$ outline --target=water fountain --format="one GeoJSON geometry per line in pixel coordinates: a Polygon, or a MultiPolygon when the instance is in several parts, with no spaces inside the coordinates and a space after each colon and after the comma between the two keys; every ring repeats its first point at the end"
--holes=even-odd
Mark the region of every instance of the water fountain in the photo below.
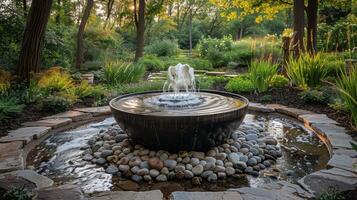
{"type": "Polygon", "coordinates": [[[198,92],[195,88],[195,83],[194,70],[190,66],[183,64],[179,64],[168,68],[168,79],[164,86],[164,92],[158,91],[153,91],[124,95],[113,99],[110,103],[111,110],[116,120],[120,126],[134,141],[143,145],[151,149],[162,149],[170,151],[189,150],[208,150],[210,147],[220,145],[238,128],[247,112],[249,100],[239,95],[217,91],[202,90],[198,92]]]}

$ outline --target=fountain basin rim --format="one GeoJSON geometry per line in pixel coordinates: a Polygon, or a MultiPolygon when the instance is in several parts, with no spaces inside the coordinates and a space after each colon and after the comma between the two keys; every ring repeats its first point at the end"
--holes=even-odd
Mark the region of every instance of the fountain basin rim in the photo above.
{"type": "Polygon", "coordinates": [[[115,102],[123,98],[125,98],[133,96],[156,93],[163,93],[162,91],[158,90],[153,90],[149,91],[133,93],[132,93],[121,95],[114,98],[109,102],[109,106],[111,109],[113,114],[113,110],[117,112],[120,112],[133,115],[145,116],[156,117],[180,118],[185,117],[193,117],[206,116],[219,115],[227,113],[235,112],[237,110],[241,110],[246,109],[249,105],[249,100],[243,96],[237,94],[226,92],[215,90],[199,90],[198,93],[202,92],[215,94],[220,95],[225,97],[229,97],[240,100],[245,104],[240,107],[235,108],[237,109],[233,109],[228,111],[215,113],[199,114],[192,114],[172,115],[156,115],[139,113],[135,113],[127,111],[125,111],[114,106],[114,102],[115,102]]]}

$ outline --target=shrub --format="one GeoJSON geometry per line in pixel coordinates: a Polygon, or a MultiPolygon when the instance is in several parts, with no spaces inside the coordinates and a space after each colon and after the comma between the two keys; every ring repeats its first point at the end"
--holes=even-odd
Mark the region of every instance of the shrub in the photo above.
{"type": "Polygon", "coordinates": [[[212,76],[208,76],[210,77],[199,77],[196,81],[196,88],[199,89],[213,89],[213,86],[216,84],[221,84],[226,85],[229,79],[230,78],[224,77],[216,76],[218,77],[212,76]]]}
{"type": "Polygon", "coordinates": [[[47,96],[44,100],[43,98],[41,102],[42,104],[42,110],[46,111],[47,112],[56,113],[65,111],[72,107],[75,102],[77,101],[77,97],[72,95],[60,93],[56,94],[47,96]]]}
{"type": "Polygon", "coordinates": [[[178,46],[177,42],[174,42],[170,40],[158,40],[145,47],[145,53],[161,57],[162,56],[172,56],[177,55],[178,51],[178,46]]]}
{"type": "Polygon", "coordinates": [[[357,76],[357,70],[356,68],[352,68],[352,69],[349,76],[346,72],[341,73],[341,74],[340,78],[336,81],[336,86],[339,92],[340,96],[341,97],[348,108],[352,115],[353,124],[356,128],[357,126],[357,76]]]}
{"type": "Polygon", "coordinates": [[[73,89],[74,85],[74,84],[70,75],[67,71],[64,70],[59,67],[53,67],[48,70],[42,74],[41,74],[37,83],[37,86],[40,90],[42,92],[45,94],[52,94],[56,92],[60,92],[67,91],[73,89]]]}
{"type": "Polygon", "coordinates": [[[2,195],[0,199],[7,200],[31,200],[35,198],[35,193],[33,192],[28,191],[26,188],[20,188],[14,187],[6,192],[6,193],[2,195]]]}
{"type": "Polygon", "coordinates": [[[271,100],[273,99],[272,95],[265,95],[261,97],[260,96],[260,101],[265,102],[273,101],[271,100]]]}
{"type": "Polygon", "coordinates": [[[261,60],[263,61],[254,61],[250,64],[249,69],[249,78],[251,81],[255,89],[259,92],[264,92],[268,89],[271,78],[277,73],[278,65],[265,61],[261,60]]]}
{"type": "Polygon", "coordinates": [[[81,83],[77,86],[76,86],[74,91],[75,95],[79,97],[82,100],[86,98],[93,98],[96,100],[98,100],[105,97],[106,96],[106,92],[104,88],[102,86],[98,85],[94,86],[90,85],[87,81],[81,81],[81,83]]]}
{"type": "Polygon", "coordinates": [[[103,70],[103,74],[104,78],[107,83],[108,84],[112,86],[124,83],[130,83],[139,81],[145,73],[145,69],[143,65],[138,65],[130,63],[118,61],[113,61],[115,62],[107,62],[103,70]]]}
{"type": "Polygon", "coordinates": [[[118,93],[119,94],[123,94],[139,92],[143,92],[153,90],[162,90],[165,81],[154,81],[150,82],[142,82],[126,84],[121,85],[114,88],[114,91],[118,93]]]}
{"type": "Polygon", "coordinates": [[[10,87],[11,75],[8,71],[4,70],[0,67],[0,94],[6,92],[10,87]]]}
{"type": "Polygon", "coordinates": [[[163,62],[157,57],[152,55],[147,55],[143,57],[137,62],[137,65],[141,65],[141,67],[142,67],[149,71],[156,71],[165,70],[165,66],[163,62]]]}
{"type": "Polygon", "coordinates": [[[287,87],[289,83],[289,81],[285,76],[277,74],[276,74],[271,78],[270,82],[270,86],[276,88],[280,88],[287,87]]]}
{"type": "Polygon", "coordinates": [[[328,101],[328,97],[323,91],[316,89],[307,89],[309,90],[302,91],[299,95],[302,100],[307,103],[320,104],[326,104],[328,101]]]}
{"type": "Polygon", "coordinates": [[[248,79],[241,76],[237,76],[239,77],[234,78],[229,81],[225,87],[225,88],[228,92],[241,93],[241,92],[246,93],[254,91],[254,86],[251,80],[248,79]]]}
{"type": "Polygon", "coordinates": [[[200,40],[197,46],[198,51],[201,56],[205,57],[209,55],[208,52],[210,50],[215,49],[220,52],[223,52],[232,50],[233,45],[233,41],[231,37],[230,36],[226,36],[221,39],[211,38],[204,38],[200,40]]]}
{"type": "Polygon", "coordinates": [[[309,55],[311,54],[305,53],[300,56],[297,60],[295,60],[291,58],[286,67],[287,73],[293,84],[299,87],[304,88],[311,87],[315,87],[321,84],[321,81],[326,77],[328,72],[328,68],[325,67],[325,62],[323,58],[322,59],[321,54],[317,54],[314,56],[309,55]]]}
{"type": "Polygon", "coordinates": [[[18,99],[14,98],[15,97],[2,96],[0,99],[0,121],[6,120],[18,115],[22,112],[25,105],[19,103],[18,99]]]}

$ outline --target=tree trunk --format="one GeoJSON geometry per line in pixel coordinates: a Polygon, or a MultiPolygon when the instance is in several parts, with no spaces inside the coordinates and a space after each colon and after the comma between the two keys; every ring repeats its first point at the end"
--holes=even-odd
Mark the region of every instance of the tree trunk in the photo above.
{"type": "Polygon", "coordinates": [[[192,8],[190,9],[189,24],[189,53],[191,57],[192,53],[192,49],[193,47],[192,40],[192,17],[193,19],[192,12],[192,8]]]}
{"type": "Polygon", "coordinates": [[[144,45],[144,41],[145,23],[145,8],[146,4],[145,0],[139,0],[138,18],[137,21],[137,31],[136,50],[135,57],[134,61],[136,61],[143,56],[144,45]]]}
{"type": "Polygon", "coordinates": [[[114,3],[114,0],[108,0],[107,7],[107,14],[104,25],[104,28],[106,28],[106,27],[109,22],[110,17],[114,3]]]}
{"type": "Polygon", "coordinates": [[[304,50],[304,43],[303,39],[304,35],[304,0],[294,0],[293,3],[293,15],[294,21],[293,19],[294,29],[294,36],[293,41],[294,53],[294,57],[298,57],[304,50]]]}
{"type": "Polygon", "coordinates": [[[308,1],[307,14],[307,50],[310,54],[314,54],[317,50],[317,25],[318,5],[318,0],[310,0],[308,1]]]}
{"type": "Polygon", "coordinates": [[[58,8],[57,12],[58,12],[55,18],[55,20],[56,24],[60,24],[61,18],[60,20],[61,16],[60,17],[61,13],[61,8],[62,10],[61,5],[61,0],[57,0],[57,10],[58,8]]]}
{"type": "Polygon", "coordinates": [[[35,73],[39,72],[41,62],[45,32],[50,13],[52,2],[52,0],[33,0],[31,6],[28,17],[23,37],[22,45],[19,58],[19,62],[17,70],[17,73],[20,78],[28,83],[29,83],[31,73],[35,73]]]}
{"type": "Polygon", "coordinates": [[[83,40],[84,30],[88,19],[90,15],[91,10],[94,4],[93,0],[87,0],[87,5],[86,3],[85,9],[83,13],[82,19],[80,23],[79,28],[77,35],[77,43],[76,56],[76,60],[75,65],[77,69],[80,69],[82,64],[84,60],[83,49],[83,40]]]}
{"type": "Polygon", "coordinates": [[[22,0],[23,8],[24,13],[26,14],[27,8],[27,0],[22,0]]]}

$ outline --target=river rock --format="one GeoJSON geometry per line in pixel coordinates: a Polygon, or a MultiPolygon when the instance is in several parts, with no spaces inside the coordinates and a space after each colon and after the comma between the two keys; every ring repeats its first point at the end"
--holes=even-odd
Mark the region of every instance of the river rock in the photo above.
{"type": "Polygon", "coordinates": [[[247,165],[252,166],[256,165],[258,163],[256,159],[254,158],[250,158],[249,160],[248,158],[247,165]]]}
{"type": "Polygon", "coordinates": [[[218,172],[217,174],[218,178],[223,179],[227,178],[226,177],[226,173],[224,172],[218,172]]]}
{"type": "Polygon", "coordinates": [[[143,178],[144,177],[134,174],[131,178],[132,180],[136,182],[140,182],[143,178]]]}
{"type": "Polygon", "coordinates": [[[217,151],[211,150],[210,149],[207,153],[207,156],[211,157],[215,157],[217,153],[215,152],[217,151]]]}
{"type": "Polygon", "coordinates": [[[247,164],[245,162],[241,161],[238,162],[233,166],[239,169],[244,170],[247,166],[247,164]]]}
{"type": "Polygon", "coordinates": [[[234,174],[235,174],[235,169],[232,167],[227,167],[226,166],[225,171],[228,176],[230,176],[234,174]]]}
{"type": "Polygon", "coordinates": [[[196,158],[203,160],[205,157],[205,153],[203,152],[193,152],[192,155],[195,159],[196,158]]]}
{"type": "Polygon", "coordinates": [[[181,164],[177,165],[175,168],[175,172],[182,171],[186,170],[185,169],[185,166],[184,166],[181,164]]]}
{"type": "Polygon", "coordinates": [[[102,158],[97,158],[99,159],[95,159],[95,163],[101,165],[102,165],[106,163],[106,159],[102,158]]]}
{"type": "Polygon", "coordinates": [[[224,161],[222,160],[225,160],[227,158],[227,154],[225,153],[219,153],[216,155],[216,159],[224,161]]]}
{"type": "Polygon", "coordinates": [[[161,174],[155,178],[157,179],[155,180],[162,182],[167,181],[167,176],[162,174],[161,174]]]}
{"type": "Polygon", "coordinates": [[[148,163],[150,167],[150,168],[158,170],[161,170],[164,166],[163,161],[159,160],[161,159],[155,158],[150,158],[148,162],[148,163]]]}
{"type": "Polygon", "coordinates": [[[240,156],[236,153],[230,153],[228,156],[228,160],[234,164],[235,164],[240,161],[240,156]]]}
{"type": "Polygon", "coordinates": [[[149,172],[150,176],[154,178],[158,176],[160,173],[159,171],[155,169],[151,169],[149,172]]]}
{"type": "Polygon", "coordinates": [[[185,170],[184,173],[184,177],[188,179],[190,179],[194,177],[194,176],[193,172],[189,171],[190,170],[185,170]]]}
{"type": "Polygon", "coordinates": [[[225,167],[221,166],[216,166],[214,171],[217,172],[225,172],[225,167]]]}
{"type": "Polygon", "coordinates": [[[195,185],[201,185],[201,183],[202,179],[199,177],[193,177],[192,180],[192,184],[195,185]]]}
{"type": "Polygon", "coordinates": [[[130,159],[129,164],[129,166],[133,167],[134,166],[139,166],[141,162],[141,159],[137,157],[132,157],[134,158],[130,159]]]}
{"type": "Polygon", "coordinates": [[[135,174],[141,169],[137,166],[135,166],[131,168],[131,171],[135,174]]]}
{"type": "Polygon", "coordinates": [[[125,172],[123,171],[128,171],[130,168],[130,166],[128,165],[120,165],[118,166],[119,170],[125,172]]]}
{"type": "Polygon", "coordinates": [[[149,174],[149,170],[145,168],[141,169],[140,168],[137,172],[137,174],[141,176],[148,175],[149,174]]]}
{"type": "Polygon", "coordinates": [[[151,181],[152,179],[153,178],[149,175],[146,175],[143,177],[145,181],[151,181]]]}
{"type": "Polygon", "coordinates": [[[207,163],[215,163],[216,161],[216,159],[212,157],[206,157],[205,160],[207,163]]]}
{"type": "Polygon", "coordinates": [[[161,174],[168,175],[169,173],[169,169],[167,167],[163,167],[160,172],[161,174]]]}
{"type": "Polygon", "coordinates": [[[192,170],[193,168],[194,167],[190,164],[186,164],[185,168],[188,170],[192,170]]]}
{"type": "Polygon", "coordinates": [[[194,175],[198,175],[202,174],[203,170],[204,172],[204,167],[202,165],[199,165],[195,166],[192,170],[192,171],[194,175]]]}
{"type": "Polygon", "coordinates": [[[193,167],[199,164],[200,160],[197,158],[191,158],[190,163],[193,167]]]}
{"type": "Polygon", "coordinates": [[[111,150],[103,150],[101,153],[101,157],[104,158],[105,158],[113,154],[113,151],[111,150]]]}
{"type": "Polygon", "coordinates": [[[176,167],[177,163],[177,161],[175,160],[165,160],[164,162],[164,166],[168,168],[169,169],[174,169],[176,167]]]}
{"type": "Polygon", "coordinates": [[[127,165],[129,163],[129,159],[126,157],[124,157],[120,159],[117,163],[117,164],[122,165],[127,165]]]}
{"type": "Polygon", "coordinates": [[[86,161],[91,161],[93,158],[93,156],[89,154],[86,154],[83,156],[83,160],[86,161]]]}
{"type": "Polygon", "coordinates": [[[218,179],[216,174],[214,173],[210,175],[209,175],[207,179],[209,182],[216,182],[217,180],[218,179]]]}
{"type": "Polygon", "coordinates": [[[212,174],[215,172],[211,171],[204,171],[201,176],[206,179],[212,174]]]}
{"type": "Polygon", "coordinates": [[[110,165],[106,168],[105,172],[109,174],[115,174],[119,171],[117,167],[112,165],[110,165]]]}
{"type": "Polygon", "coordinates": [[[204,166],[204,170],[206,171],[209,170],[214,170],[215,166],[216,167],[215,163],[208,163],[204,166]]]}

